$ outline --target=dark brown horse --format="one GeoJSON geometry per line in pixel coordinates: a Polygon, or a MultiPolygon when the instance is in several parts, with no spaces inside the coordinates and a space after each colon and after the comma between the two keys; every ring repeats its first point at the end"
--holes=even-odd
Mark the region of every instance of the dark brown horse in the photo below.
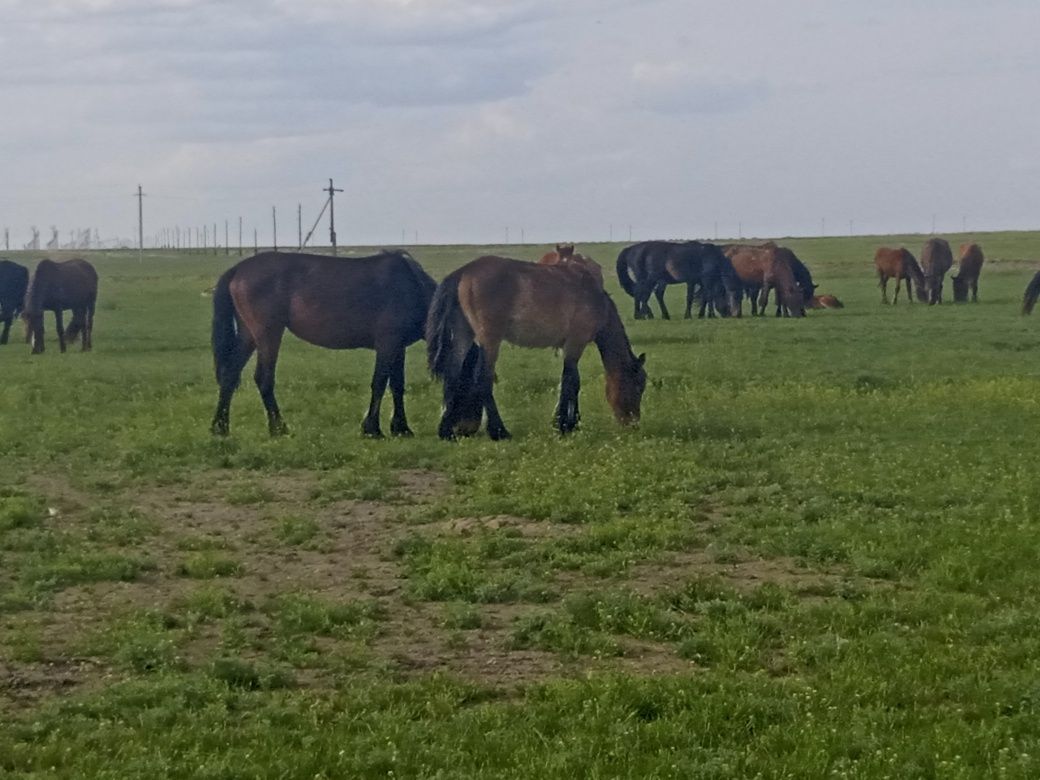
{"type": "Polygon", "coordinates": [[[444,383],[444,408],[438,432],[442,440],[477,432],[486,409],[488,435],[495,440],[509,438],[492,393],[500,346],[503,341],[526,347],[561,349],[564,363],[555,423],[562,434],[573,430],[579,422],[578,396],[580,385],[578,362],[589,342],[596,342],[606,373],[606,396],[619,424],[638,422],[642,395],[646,385],[645,355],[635,357],[614,303],[585,271],[564,264],[547,266],[487,255],[470,262],[443,279],[430,306],[426,329],[429,368],[444,383]]]}
{"type": "Polygon", "coordinates": [[[555,251],[548,252],[539,259],[538,263],[544,265],[570,264],[583,269],[590,273],[596,280],[601,289],[605,283],[601,266],[589,256],[575,252],[574,243],[556,244],[555,251]]]}
{"type": "Polygon", "coordinates": [[[876,250],[874,262],[882,294],[882,304],[888,304],[887,285],[890,278],[897,280],[893,302],[897,304],[901,283],[905,281],[907,302],[912,302],[913,288],[911,284],[912,279],[919,301],[926,302],[928,298],[924,273],[912,254],[905,248],[880,247],[876,250]]]}
{"type": "MultiPolygon", "coordinates": [[[[805,289],[798,283],[794,268],[795,257],[791,251],[771,242],[761,246],[732,245],[726,248],[725,252],[751,301],[753,315],[764,315],[770,291],[776,289],[776,317],[785,316],[804,317],[806,304],[805,289]]],[[[810,282],[808,287],[811,301],[814,285],[810,282]]]]}
{"type": "Polygon", "coordinates": [[[411,436],[403,406],[405,347],[422,338],[426,315],[436,284],[406,251],[385,251],[379,255],[355,258],[338,258],[321,255],[267,252],[245,259],[223,274],[214,288],[212,342],[219,398],[211,429],[217,435],[229,433],[229,408],[243,369],[255,349],[258,357],[254,377],[266,410],[271,436],[287,433],[274,393],[275,370],[284,330],[312,344],[332,349],[368,348],[377,351],[370,404],[361,428],[365,435],[380,436],[380,404],[389,381],[394,403],[391,433],[411,436]]]}
{"type": "Polygon", "coordinates": [[[952,277],[954,297],[954,302],[967,302],[970,288],[972,302],[977,302],[978,282],[980,274],[985,258],[980,246],[974,242],[960,245],[959,251],[960,255],[958,274],[952,277]]]}
{"type": "Polygon", "coordinates": [[[1024,293],[1022,314],[1027,315],[1031,314],[1035,306],[1037,299],[1040,298],[1040,270],[1031,279],[1024,293]]]}
{"type": "Polygon", "coordinates": [[[657,299],[663,319],[671,319],[664,300],[665,289],[669,284],[687,283],[687,299],[684,317],[690,320],[696,289],[700,289],[701,305],[698,317],[704,317],[707,311],[712,317],[716,306],[728,315],[741,316],[741,289],[740,282],[720,247],[713,244],[696,241],[644,241],[624,248],[618,255],[616,270],[620,285],[634,300],[634,315],[636,319],[654,318],[648,301],[652,293],[657,299]]]}
{"type": "Polygon", "coordinates": [[[22,316],[27,328],[26,340],[32,344],[32,355],[44,352],[44,313],[49,310],[54,312],[60,352],[66,352],[66,343],[74,343],[78,335],[82,337],[82,351],[89,351],[92,347],[92,333],[98,286],[98,276],[93,266],[82,258],[59,262],[44,259],[40,261],[34,271],[26,293],[22,316]],[[67,332],[63,325],[63,312],[66,308],[72,310],[72,317],[67,332]]]}
{"type": "Polygon", "coordinates": [[[943,238],[933,237],[926,242],[921,254],[921,266],[925,279],[929,305],[942,304],[944,277],[953,264],[952,252],[948,242],[943,238]]]}
{"type": "Polygon", "coordinates": [[[0,321],[3,325],[0,335],[0,345],[8,343],[10,329],[13,320],[20,312],[23,306],[29,280],[29,273],[27,268],[11,261],[4,259],[0,259],[0,321]]]}

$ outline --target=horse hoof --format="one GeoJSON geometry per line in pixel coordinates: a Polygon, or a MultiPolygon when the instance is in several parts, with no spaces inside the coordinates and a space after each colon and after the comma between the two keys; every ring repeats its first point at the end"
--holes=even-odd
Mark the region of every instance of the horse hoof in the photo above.
{"type": "Polygon", "coordinates": [[[396,428],[392,426],[391,429],[391,434],[394,436],[406,438],[410,438],[414,436],[414,433],[407,426],[396,428]]]}
{"type": "Polygon", "coordinates": [[[287,436],[289,433],[288,427],[283,423],[280,422],[275,424],[271,424],[269,427],[269,433],[272,438],[287,436]]]}
{"type": "Polygon", "coordinates": [[[211,427],[211,432],[214,436],[225,437],[229,435],[229,425],[226,423],[213,423],[211,427]]]}
{"type": "Polygon", "coordinates": [[[494,430],[489,430],[488,433],[490,439],[494,441],[500,441],[512,439],[512,435],[504,428],[494,430]]]}

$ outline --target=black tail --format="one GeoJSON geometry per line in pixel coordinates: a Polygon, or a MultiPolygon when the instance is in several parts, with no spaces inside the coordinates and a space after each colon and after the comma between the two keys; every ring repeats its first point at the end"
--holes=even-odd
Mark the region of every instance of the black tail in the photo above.
{"type": "Polygon", "coordinates": [[[454,325],[459,313],[458,289],[459,281],[458,275],[454,273],[448,276],[437,286],[430,304],[426,322],[425,333],[427,348],[428,367],[434,377],[443,380],[452,375],[452,365],[454,330],[454,325]]]}
{"type": "Polygon", "coordinates": [[[616,265],[616,271],[620,285],[629,296],[635,297],[635,281],[631,276],[628,261],[629,254],[632,247],[627,247],[619,253],[616,265]]]}
{"type": "Polygon", "coordinates": [[[483,351],[477,344],[471,343],[464,355],[459,355],[456,342],[458,327],[469,327],[464,321],[458,298],[459,274],[455,272],[446,277],[436,289],[430,306],[426,324],[426,335],[428,366],[433,376],[441,380],[444,386],[444,411],[439,432],[442,438],[473,434],[480,428],[485,402],[481,396],[478,381],[484,368],[483,351]]]}
{"type": "Polygon", "coordinates": [[[213,293],[212,347],[213,351],[215,373],[218,384],[222,384],[222,380],[227,369],[237,366],[239,362],[240,343],[236,310],[228,287],[236,269],[232,268],[223,274],[218,281],[213,293]]]}
{"type": "Polygon", "coordinates": [[[1027,315],[1031,314],[1040,294],[1040,272],[1037,272],[1029,283],[1024,294],[1022,311],[1023,315],[1027,315]]]}

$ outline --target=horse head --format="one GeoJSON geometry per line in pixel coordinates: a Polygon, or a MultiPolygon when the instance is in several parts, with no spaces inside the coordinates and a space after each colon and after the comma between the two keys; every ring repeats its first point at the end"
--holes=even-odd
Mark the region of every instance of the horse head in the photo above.
{"type": "Polygon", "coordinates": [[[628,358],[619,371],[607,372],[607,399],[619,424],[625,425],[638,423],[641,413],[641,399],[645,390],[647,379],[645,368],[646,354],[642,353],[637,357],[628,349],[628,358]]]}

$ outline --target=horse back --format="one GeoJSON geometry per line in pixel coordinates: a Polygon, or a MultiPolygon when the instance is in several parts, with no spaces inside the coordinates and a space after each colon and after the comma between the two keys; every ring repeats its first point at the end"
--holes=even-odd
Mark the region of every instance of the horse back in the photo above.
{"type": "Polygon", "coordinates": [[[920,264],[925,275],[937,277],[944,275],[953,265],[952,252],[948,242],[944,239],[937,237],[933,237],[926,242],[922,251],[920,264]]]}

